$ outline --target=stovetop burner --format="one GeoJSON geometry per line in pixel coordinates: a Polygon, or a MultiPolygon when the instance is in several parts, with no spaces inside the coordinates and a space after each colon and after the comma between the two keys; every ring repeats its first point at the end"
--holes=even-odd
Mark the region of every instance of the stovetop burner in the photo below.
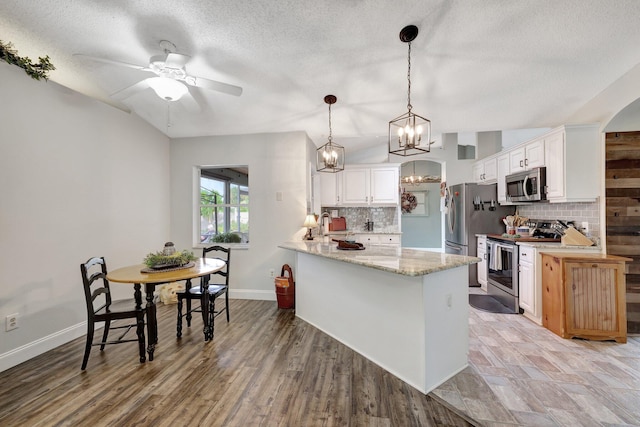
{"type": "Polygon", "coordinates": [[[560,239],[562,235],[560,230],[562,227],[557,220],[538,220],[530,219],[527,224],[532,231],[531,237],[536,238],[543,238],[560,239]]]}

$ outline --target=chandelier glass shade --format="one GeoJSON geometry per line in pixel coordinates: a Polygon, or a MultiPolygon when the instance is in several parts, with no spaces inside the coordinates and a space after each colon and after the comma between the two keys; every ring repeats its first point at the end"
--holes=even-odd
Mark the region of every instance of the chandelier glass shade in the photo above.
{"type": "Polygon", "coordinates": [[[337,144],[332,141],[331,116],[331,105],[335,103],[338,99],[333,95],[327,95],[324,99],[324,103],[328,104],[329,112],[329,131],[328,142],[317,149],[316,170],[319,172],[324,172],[335,173],[344,170],[345,150],[343,146],[337,144]]]}
{"type": "Polygon", "coordinates": [[[411,68],[411,42],[417,37],[418,29],[415,25],[410,25],[401,29],[400,36],[400,40],[408,44],[408,67],[407,78],[408,82],[407,101],[407,112],[395,118],[389,122],[389,153],[403,156],[407,156],[430,152],[431,138],[431,122],[430,120],[412,112],[411,97],[411,80],[410,76],[411,68]]]}
{"type": "Polygon", "coordinates": [[[168,77],[154,77],[147,79],[147,82],[159,97],[168,101],[177,101],[189,91],[183,83],[168,77]]]}
{"type": "Polygon", "coordinates": [[[401,176],[400,181],[400,186],[411,186],[418,185],[426,183],[437,183],[441,182],[441,177],[432,175],[417,175],[415,171],[415,160],[412,164],[413,168],[413,173],[410,175],[405,175],[401,176]]]}

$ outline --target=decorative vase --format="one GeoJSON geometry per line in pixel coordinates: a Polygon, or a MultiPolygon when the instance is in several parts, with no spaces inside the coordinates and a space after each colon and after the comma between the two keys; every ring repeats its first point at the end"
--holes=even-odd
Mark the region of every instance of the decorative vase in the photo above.
{"type": "Polygon", "coordinates": [[[163,253],[166,256],[170,256],[174,254],[176,251],[173,242],[166,242],[164,246],[163,253]]]}

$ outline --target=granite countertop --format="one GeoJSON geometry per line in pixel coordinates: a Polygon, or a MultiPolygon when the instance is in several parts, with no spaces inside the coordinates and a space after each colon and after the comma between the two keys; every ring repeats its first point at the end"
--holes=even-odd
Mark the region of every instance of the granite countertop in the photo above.
{"type": "Polygon", "coordinates": [[[399,231],[388,231],[376,230],[372,231],[360,230],[344,230],[340,231],[330,231],[324,235],[333,236],[331,235],[338,236],[343,236],[347,234],[368,234],[391,235],[400,235],[403,233],[399,231]]]}
{"type": "Polygon", "coordinates": [[[436,272],[481,262],[481,258],[456,255],[389,246],[369,246],[362,250],[339,250],[336,243],[324,243],[317,241],[289,241],[279,245],[280,248],[292,250],[335,260],[359,265],[398,274],[409,276],[421,276],[436,272]]]}
{"type": "Polygon", "coordinates": [[[565,245],[560,242],[533,242],[529,241],[527,242],[516,242],[517,245],[526,246],[531,246],[540,249],[547,249],[545,248],[554,249],[591,249],[595,251],[601,251],[601,247],[594,245],[589,246],[585,245],[565,245]]]}

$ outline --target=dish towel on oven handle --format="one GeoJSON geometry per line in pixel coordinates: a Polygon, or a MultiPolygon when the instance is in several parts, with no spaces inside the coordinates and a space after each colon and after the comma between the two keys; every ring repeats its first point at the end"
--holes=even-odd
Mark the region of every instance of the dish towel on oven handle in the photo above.
{"type": "Polygon", "coordinates": [[[489,269],[496,271],[502,271],[503,267],[503,249],[508,249],[504,246],[499,244],[493,244],[491,247],[490,260],[489,269]]]}

